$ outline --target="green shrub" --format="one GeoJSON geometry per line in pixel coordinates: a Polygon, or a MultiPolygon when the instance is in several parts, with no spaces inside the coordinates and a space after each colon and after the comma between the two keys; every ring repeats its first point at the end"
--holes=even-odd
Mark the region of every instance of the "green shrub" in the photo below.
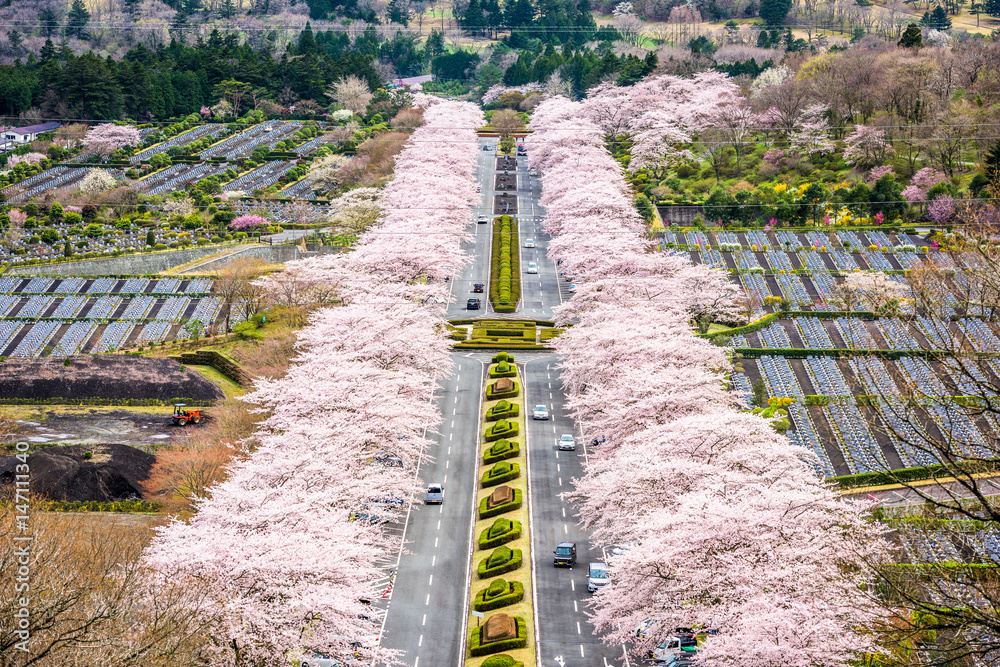
{"type": "Polygon", "coordinates": [[[492,582],[488,588],[476,594],[473,604],[474,610],[482,612],[498,609],[522,601],[524,597],[524,589],[522,584],[518,582],[507,582],[500,577],[492,582]]]}
{"type": "MultiPolygon", "coordinates": [[[[497,364],[503,362],[514,364],[514,357],[506,352],[501,352],[492,357],[492,363],[497,364]]],[[[476,324],[475,320],[468,323],[476,324]]]]}
{"type": "Polygon", "coordinates": [[[520,388],[518,382],[513,382],[513,389],[509,391],[494,391],[495,382],[487,385],[486,396],[486,400],[491,400],[518,397],[520,388]]]}
{"type": "Polygon", "coordinates": [[[480,502],[478,510],[478,515],[479,519],[485,519],[494,517],[520,508],[523,502],[523,492],[519,489],[514,489],[514,500],[492,508],[487,508],[487,498],[483,498],[480,502]]]}
{"type": "Polygon", "coordinates": [[[516,457],[520,455],[519,443],[504,439],[497,441],[488,449],[483,458],[484,465],[490,465],[502,460],[516,457]]]}
{"type": "Polygon", "coordinates": [[[509,655],[502,654],[500,655],[496,655],[486,659],[481,665],[481,667],[523,667],[523,663],[517,661],[509,655]]]}
{"type": "Polygon", "coordinates": [[[470,629],[469,636],[469,641],[470,653],[474,657],[496,653],[503,651],[517,649],[526,647],[527,643],[527,633],[525,620],[521,617],[514,617],[517,630],[517,638],[482,644],[481,641],[482,627],[474,627],[470,629]]]}
{"type": "Polygon", "coordinates": [[[486,422],[517,417],[519,413],[519,406],[502,399],[500,402],[487,410],[485,418],[486,422]]]}
{"type": "Polygon", "coordinates": [[[520,466],[516,463],[511,463],[507,461],[500,461],[493,465],[490,469],[483,473],[481,480],[481,485],[485,488],[498,485],[505,482],[518,478],[520,475],[520,466]]]}
{"type": "Polygon", "coordinates": [[[510,216],[504,215],[494,220],[489,296],[496,312],[514,312],[521,295],[518,233],[516,225],[510,216]]]}
{"type": "Polygon", "coordinates": [[[519,432],[519,425],[515,422],[504,420],[498,420],[493,425],[486,429],[484,436],[486,442],[492,442],[501,439],[507,439],[517,436],[519,432]]]}
{"type": "MultiPolygon", "coordinates": [[[[489,378],[516,377],[517,373],[517,369],[515,365],[505,361],[501,361],[492,367],[489,372],[489,378]]],[[[498,332],[486,332],[490,335],[496,334],[501,336],[506,335],[510,335],[505,331],[498,332]]]]}
{"type": "Polygon", "coordinates": [[[521,522],[516,520],[512,521],[501,517],[496,520],[491,526],[483,530],[480,535],[478,541],[479,550],[491,549],[519,538],[522,532],[522,526],[521,522]]]}
{"type": "Polygon", "coordinates": [[[505,546],[499,546],[488,557],[481,560],[477,568],[478,578],[485,579],[507,573],[518,569],[523,563],[523,555],[521,549],[511,549],[505,546]]]}

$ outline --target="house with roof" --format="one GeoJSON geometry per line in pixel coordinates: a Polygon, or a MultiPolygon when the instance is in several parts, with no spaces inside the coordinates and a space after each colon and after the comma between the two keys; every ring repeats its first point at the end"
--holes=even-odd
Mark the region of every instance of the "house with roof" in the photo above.
{"type": "Polygon", "coordinates": [[[16,146],[29,143],[37,139],[40,134],[53,130],[61,126],[59,122],[48,122],[24,127],[4,129],[0,138],[0,149],[6,150],[16,146]]]}

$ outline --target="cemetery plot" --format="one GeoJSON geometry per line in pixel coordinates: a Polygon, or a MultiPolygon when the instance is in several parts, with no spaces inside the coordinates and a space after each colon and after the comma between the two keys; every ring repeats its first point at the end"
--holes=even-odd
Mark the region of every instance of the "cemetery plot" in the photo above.
{"type": "Polygon", "coordinates": [[[155,280],[139,277],[125,279],[72,277],[59,280],[43,277],[27,280],[16,277],[0,278],[0,288],[7,294],[0,294],[0,356],[37,356],[108,352],[131,346],[149,344],[189,336],[191,322],[199,332],[218,323],[224,313],[222,298],[210,295],[213,281],[205,278],[186,280],[175,278],[155,280]]]}

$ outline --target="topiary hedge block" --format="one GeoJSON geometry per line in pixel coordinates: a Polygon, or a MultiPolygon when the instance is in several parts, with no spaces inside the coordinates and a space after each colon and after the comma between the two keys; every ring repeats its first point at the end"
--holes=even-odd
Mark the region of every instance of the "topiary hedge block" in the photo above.
{"type": "MultiPolygon", "coordinates": [[[[490,368],[489,374],[489,378],[516,377],[517,373],[516,365],[505,361],[501,361],[490,368]]],[[[503,336],[509,334],[506,330],[498,332],[492,332],[487,329],[487,337],[492,336],[503,336]]]]}
{"type": "Polygon", "coordinates": [[[519,395],[520,387],[517,382],[513,382],[513,389],[508,391],[502,391],[494,392],[492,384],[487,385],[486,396],[486,400],[493,400],[517,397],[519,395]]]}
{"type": "Polygon", "coordinates": [[[511,549],[505,546],[499,546],[488,557],[481,560],[477,568],[478,578],[485,579],[504,574],[520,568],[523,563],[523,557],[521,549],[511,549]]]}
{"type": "Polygon", "coordinates": [[[502,362],[506,362],[514,365],[514,357],[506,352],[501,352],[493,356],[491,360],[493,364],[498,364],[502,362]]]}
{"type": "Polygon", "coordinates": [[[514,489],[514,499],[512,502],[503,504],[492,508],[487,508],[487,502],[488,498],[484,498],[480,501],[478,513],[479,513],[479,519],[485,519],[494,517],[504,513],[518,509],[522,506],[523,495],[521,489],[514,489]]]}
{"type": "Polygon", "coordinates": [[[520,455],[519,443],[504,439],[495,442],[486,452],[483,457],[483,464],[488,465],[507,459],[516,457],[520,455]]]}
{"type": "Polygon", "coordinates": [[[498,485],[517,478],[520,476],[520,466],[516,463],[510,463],[506,461],[502,461],[497,463],[483,474],[481,478],[481,486],[485,488],[498,485]]]}
{"type": "Polygon", "coordinates": [[[478,545],[480,550],[492,549],[517,539],[521,536],[522,530],[522,525],[520,521],[512,521],[503,518],[499,518],[488,528],[483,530],[478,539],[478,545]]]}
{"type": "Polygon", "coordinates": [[[481,663],[481,667],[523,667],[523,663],[508,655],[503,654],[491,656],[481,663]]]}
{"type": "Polygon", "coordinates": [[[500,400],[497,404],[487,410],[485,418],[486,421],[496,421],[502,419],[510,419],[518,416],[519,412],[519,405],[504,400],[500,400]]]}
{"type": "Polygon", "coordinates": [[[484,437],[486,442],[493,442],[502,439],[508,439],[517,436],[519,432],[519,427],[516,422],[504,420],[501,420],[496,422],[485,431],[484,437]]]}
{"type": "Polygon", "coordinates": [[[522,584],[518,582],[507,582],[502,579],[497,579],[490,587],[476,594],[473,605],[474,610],[482,612],[498,609],[522,601],[524,597],[524,589],[522,584]],[[503,582],[503,592],[495,595],[490,595],[490,590],[499,582],[503,582]]]}
{"type": "Polygon", "coordinates": [[[527,635],[526,622],[523,617],[514,617],[517,631],[517,637],[515,638],[493,642],[486,644],[481,644],[481,633],[482,627],[474,627],[470,628],[469,637],[470,652],[473,657],[488,655],[514,649],[525,648],[527,644],[527,635]]]}

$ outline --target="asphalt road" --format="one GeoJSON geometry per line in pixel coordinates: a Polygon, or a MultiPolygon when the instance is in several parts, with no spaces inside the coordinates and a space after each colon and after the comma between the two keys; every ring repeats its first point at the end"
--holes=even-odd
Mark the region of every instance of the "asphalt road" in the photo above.
{"type": "Polygon", "coordinates": [[[422,496],[414,500],[403,529],[405,553],[399,557],[385,615],[381,644],[385,647],[404,651],[403,662],[414,667],[460,666],[463,653],[462,636],[466,616],[472,523],[475,492],[481,394],[484,378],[483,355],[454,354],[452,358],[455,365],[451,376],[441,381],[437,396],[438,406],[444,418],[439,434],[431,436],[436,442],[420,465],[419,478],[426,484],[436,482],[444,485],[443,505],[424,505],[422,496]]]}
{"type": "Polygon", "coordinates": [[[557,368],[558,359],[554,354],[523,356],[520,365],[526,388],[526,414],[530,414],[535,405],[546,405],[550,412],[550,420],[527,419],[527,439],[532,561],[538,635],[537,653],[541,667],[591,667],[622,662],[624,647],[602,644],[585,614],[591,595],[587,590],[587,563],[605,560],[603,549],[591,541],[589,532],[579,527],[576,509],[561,496],[571,490],[571,479],[581,477],[588,444],[577,432],[567,411],[557,368]],[[553,567],[553,550],[562,541],[576,542],[578,559],[574,568],[553,567]],[[556,440],[563,434],[572,434],[578,439],[576,452],[558,451],[556,440]]]}

